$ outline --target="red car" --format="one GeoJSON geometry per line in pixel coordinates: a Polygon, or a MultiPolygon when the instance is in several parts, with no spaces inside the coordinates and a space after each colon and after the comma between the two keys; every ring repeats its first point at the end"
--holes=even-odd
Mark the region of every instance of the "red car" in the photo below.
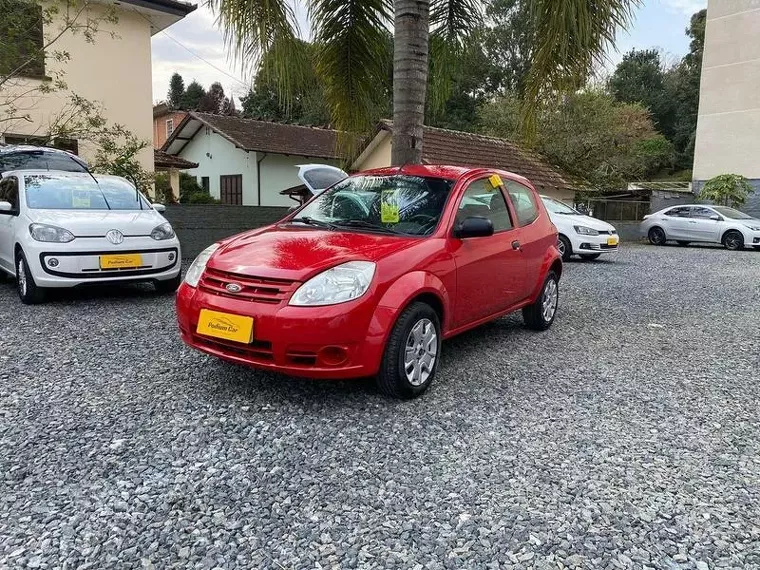
{"type": "Polygon", "coordinates": [[[555,319],[562,262],[556,246],[558,234],[533,186],[524,178],[504,171],[440,166],[407,166],[368,171],[343,179],[276,224],[237,235],[209,247],[193,262],[177,295],[177,315],[182,338],[188,345],[225,360],[297,376],[334,379],[375,376],[382,392],[406,399],[421,394],[432,382],[441,357],[441,341],[521,308],[528,327],[545,331],[555,319]]]}

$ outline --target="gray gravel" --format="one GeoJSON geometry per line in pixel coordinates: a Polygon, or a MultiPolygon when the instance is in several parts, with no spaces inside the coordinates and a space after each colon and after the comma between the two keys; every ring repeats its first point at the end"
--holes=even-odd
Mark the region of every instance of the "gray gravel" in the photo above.
{"type": "Polygon", "coordinates": [[[503,319],[446,343],[438,381],[424,397],[409,403],[385,399],[366,381],[332,383],[289,379],[224,364],[183,347],[174,331],[172,298],[156,297],[148,287],[64,294],[43,307],[22,307],[9,283],[0,285],[0,452],[0,568],[539,568],[674,569],[760,568],[760,350],[757,343],[760,320],[760,254],[707,248],[625,247],[615,260],[566,264],[560,313],[553,329],[542,335],[525,330],[517,317],[503,319]]]}

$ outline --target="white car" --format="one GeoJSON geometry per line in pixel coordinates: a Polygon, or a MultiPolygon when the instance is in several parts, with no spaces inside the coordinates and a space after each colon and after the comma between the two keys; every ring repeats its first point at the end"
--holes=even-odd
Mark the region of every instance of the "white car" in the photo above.
{"type": "Polygon", "coordinates": [[[739,250],[747,246],[760,248],[760,220],[729,207],[704,205],[682,205],[666,208],[645,217],[641,225],[641,231],[653,245],[663,245],[668,241],[675,241],[680,245],[687,245],[692,242],[714,243],[721,244],[729,250],[739,250]]]}
{"type": "Polygon", "coordinates": [[[573,255],[577,255],[586,260],[595,260],[603,253],[617,252],[619,245],[619,238],[616,228],[607,222],[582,214],[564,203],[546,196],[541,197],[552,221],[558,230],[558,248],[562,257],[566,261],[573,255]]]}
{"type": "Polygon", "coordinates": [[[171,226],[159,212],[165,210],[162,205],[149,203],[128,181],[119,177],[57,171],[30,170],[5,173],[0,184],[0,270],[16,278],[18,293],[23,303],[32,304],[43,301],[46,288],[72,287],[81,285],[143,281],[152,281],[159,292],[174,292],[180,284],[180,244],[171,226]]]}

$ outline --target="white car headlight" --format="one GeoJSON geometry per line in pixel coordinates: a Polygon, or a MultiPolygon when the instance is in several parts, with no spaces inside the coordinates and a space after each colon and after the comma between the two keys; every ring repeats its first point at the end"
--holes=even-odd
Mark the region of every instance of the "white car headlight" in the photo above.
{"type": "Polygon", "coordinates": [[[154,240],[165,240],[173,238],[176,235],[169,221],[161,224],[153,229],[150,235],[154,240]]]}
{"type": "Polygon", "coordinates": [[[375,272],[376,264],[368,261],[352,261],[332,268],[317,275],[302,285],[291,298],[289,304],[293,306],[317,306],[332,305],[347,302],[358,298],[365,294],[371,283],[375,272]]]}
{"type": "Polygon", "coordinates": [[[582,235],[595,236],[600,235],[598,231],[592,228],[585,226],[574,226],[575,231],[579,234],[582,235]]]}
{"type": "Polygon", "coordinates": [[[219,244],[213,244],[201,252],[195,259],[189,268],[185,276],[185,282],[192,287],[196,287],[205,269],[209,259],[220,246],[219,244]]]}
{"type": "Polygon", "coordinates": [[[33,223],[29,225],[29,231],[32,238],[37,241],[46,242],[68,243],[74,240],[75,236],[69,231],[63,228],[45,224],[33,223]]]}
{"type": "Polygon", "coordinates": [[[760,225],[747,225],[748,228],[752,231],[760,231],[760,225]]]}

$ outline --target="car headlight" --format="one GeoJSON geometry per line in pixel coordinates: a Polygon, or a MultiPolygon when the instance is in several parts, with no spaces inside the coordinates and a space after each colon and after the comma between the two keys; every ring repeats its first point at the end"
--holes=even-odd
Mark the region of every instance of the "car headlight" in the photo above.
{"type": "Polygon", "coordinates": [[[574,226],[575,231],[579,234],[582,235],[595,236],[600,235],[598,231],[592,228],[584,226],[574,226]]]}
{"type": "Polygon", "coordinates": [[[29,231],[32,238],[37,241],[48,242],[67,243],[75,239],[75,236],[68,230],[55,226],[45,224],[33,223],[29,227],[29,231]]]}
{"type": "Polygon", "coordinates": [[[747,226],[750,230],[755,231],[760,231],[760,225],[749,225],[747,226]]]}
{"type": "Polygon", "coordinates": [[[150,235],[154,240],[165,240],[173,238],[175,234],[174,230],[169,222],[165,222],[153,229],[150,235]]]}
{"type": "Polygon", "coordinates": [[[205,269],[209,259],[220,246],[219,244],[213,244],[205,249],[198,255],[190,266],[185,276],[185,282],[192,287],[196,287],[205,269]]]}
{"type": "Polygon", "coordinates": [[[295,306],[320,306],[337,304],[347,302],[358,298],[365,294],[369,287],[373,278],[376,266],[374,262],[362,261],[352,261],[332,268],[317,275],[302,285],[291,298],[289,304],[295,306]]]}

